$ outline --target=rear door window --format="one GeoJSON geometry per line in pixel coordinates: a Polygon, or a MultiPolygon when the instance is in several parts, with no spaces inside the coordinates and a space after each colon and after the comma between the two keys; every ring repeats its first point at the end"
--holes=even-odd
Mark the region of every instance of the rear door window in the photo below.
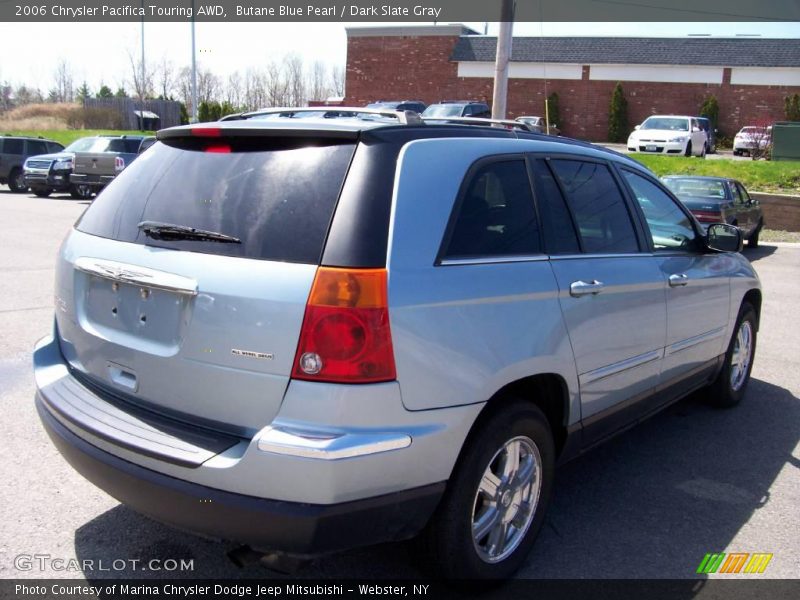
{"type": "Polygon", "coordinates": [[[176,147],[165,143],[157,144],[137,159],[112,182],[87,210],[77,225],[80,231],[108,238],[166,248],[259,259],[315,264],[319,262],[328,228],[355,146],[352,142],[326,144],[316,139],[317,145],[265,145],[248,139],[208,151],[176,147]],[[140,232],[138,224],[143,221],[155,221],[211,231],[238,238],[242,243],[226,243],[192,240],[154,240],[140,232]]]}
{"type": "Polygon", "coordinates": [[[485,163],[471,172],[465,184],[456,212],[451,234],[444,254],[446,258],[494,257],[537,254],[541,252],[540,231],[525,162],[522,158],[511,160],[497,160],[485,163]]]}
{"type": "Polygon", "coordinates": [[[44,154],[48,153],[47,144],[43,141],[29,140],[27,143],[27,155],[32,156],[44,154]]]}
{"type": "Polygon", "coordinates": [[[559,180],[578,228],[585,252],[594,253],[632,253],[640,251],[631,217],[623,196],[610,170],[605,164],[580,160],[554,159],[549,162],[559,180]]]}
{"type": "Polygon", "coordinates": [[[557,183],[545,160],[541,159],[533,159],[532,163],[537,204],[542,222],[547,250],[550,255],[567,254],[576,254],[580,252],[580,246],[573,222],[557,183]]]}

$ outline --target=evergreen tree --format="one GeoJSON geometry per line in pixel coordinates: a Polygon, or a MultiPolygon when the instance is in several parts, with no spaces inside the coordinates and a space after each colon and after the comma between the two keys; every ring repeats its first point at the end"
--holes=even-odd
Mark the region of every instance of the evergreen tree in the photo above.
{"type": "Polygon", "coordinates": [[[626,141],[628,134],[628,127],[627,104],[621,84],[618,82],[613,90],[610,103],[609,114],[609,129],[608,140],[613,143],[620,143],[626,141]]]}
{"type": "Polygon", "coordinates": [[[795,94],[786,97],[784,105],[785,111],[785,118],[789,121],[800,121],[800,94],[795,93],[795,94]]]}
{"type": "Polygon", "coordinates": [[[108,86],[103,84],[100,88],[96,95],[96,98],[111,98],[115,96],[112,91],[108,86]]]}
{"type": "Polygon", "coordinates": [[[118,98],[126,98],[129,96],[128,95],[126,91],[123,87],[119,87],[114,96],[118,98]]]}
{"type": "Polygon", "coordinates": [[[717,128],[719,109],[718,101],[714,95],[710,95],[705,99],[700,108],[699,113],[702,117],[708,118],[710,122],[710,127],[712,130],[717,128]]]}
{"type": "Polygon", "coordinates": [[[549,118],[549,126],[561,128],[561,122],[559,110],[559,97],[557,93],[553,91],[547,98],[547,114],[549,118]]]}
{"type": "Polygon", "coordinates": [[[79,102],[84,103],[85,99],[91,97],[91,92],[85,80],[82,85],[78,89],[76,92],[76,95],[79,102]]]}

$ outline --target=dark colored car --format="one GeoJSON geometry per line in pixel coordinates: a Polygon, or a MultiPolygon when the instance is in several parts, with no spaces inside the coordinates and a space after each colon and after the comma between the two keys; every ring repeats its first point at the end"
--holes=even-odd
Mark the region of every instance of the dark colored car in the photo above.
{"type": "Polygon", "coordinates": [[[702,130],[706,132],[707,138],[706,153],[712,154],[716,153],[716,136],[719,130],[711,126],[711,122],[708,118],[702,117],[697,117],[696,119],[702,130]]]}
{"type": "Polygon", "coordinates": [[[712,223],[722,222],[737,226],[742,230],[744,238],[748,240],[748,246],[753,247],[758,245],[760,232],[764,225],[763,211],[758,200],[750,197],[744,186],[737,180],[719,177],[702,177],[668,176],[661,179],[667,186],[689,209],[705,229],[712,223]]]}
{"type": "Polygon", "coordinates": [[[426,108],[426,104],[417,100],[405,100],[403,101],[379,101],[371,103],[366,106],[367,108],[386,109],[399,110],[397,111],[409,110],[422,114],[426,108]]]}
{"type": "Polygon", "coordinates": [[[33,156],[26,160],[23,167],[25,184],[36,195],[40,197],[46,197],[55,192],[68,192],[73,198],[80,199],[90,198],[93,192],[92,187],[87,183],[76,183],[70,182],[74,167],[75,153],[80,152],[94,153],[99,152],[124,152],[136,155],[144,136],[97,136],[79,139],[60,151],[53,153],[33,156]]]}
{"type": "Polygon", "coordinates": [[[423,117],[449,117],[453,118],[464,117],[491,118],[491,111],[489,107],[486,103],[465,101],[443,101],[439,103],[429,105],[422,114],[423,117]]]}
{"type": "Polygon", "coordinates": [[[28,188],[24,181],[23,166],[27,158],[34,155],[45,154],[49,152],[58,152],[64,149],[63,145],[55,141],[39,138],[12,136],[0,136],[0,184],[7,184],[13,193],[24,193],[28,188]]]}

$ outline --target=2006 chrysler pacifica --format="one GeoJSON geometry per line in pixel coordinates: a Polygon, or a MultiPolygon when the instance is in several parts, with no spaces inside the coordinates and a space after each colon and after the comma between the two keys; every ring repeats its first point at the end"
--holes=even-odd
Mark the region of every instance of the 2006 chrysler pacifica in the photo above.
{"type": "Polygon", "coordinates": [[[282,120],[245,118],[232,122],[169,129],[89,207],[62,244],[58,257],[54,331],[35,347],[36,403],[45,428],[64,457],[85,477],[135,510],[176,526],[291,557],[303,557],[421,534],[448,577],[506,577],[520,566],[540,529],[552,491],[555,466],[700,387],[719,406],[734,406],[745,393],[754,357],[761,299],[758,277],[742,255],[739,230],[721,223],[704,232],[684,207],[648,170],[623,156],[582,143],[486,125],[361,118],[282,120]]]}

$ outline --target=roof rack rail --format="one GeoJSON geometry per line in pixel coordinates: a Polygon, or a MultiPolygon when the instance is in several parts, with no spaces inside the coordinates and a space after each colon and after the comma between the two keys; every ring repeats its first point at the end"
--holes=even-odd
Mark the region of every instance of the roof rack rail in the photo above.
{"type": "Polygon", "coordinates": [[[422,122],[451,122],[457,124],[479,125],[502,126],[508,129],[518,129],[524,131],[533,132],[532,128],[523,122],[505,119],[497,119],[474,117],[458,117],[432,116],[430,117],[421,117],[422,122]]]}
{"type": "Polygon", "coordinates": [[[379,109],[359,107],[323,106],[321,107],[281,107],[264,109],[232,115],[228,115],[220,120],[242,120],[270,114],[313,112],[348,113],[355,116],[359,114],[371,115],[389,118],[396,118],[400,124],[409,125],[419,125],[424,123],[417,112],[413,111],[398,111],[387,109],[379,109]]]}

